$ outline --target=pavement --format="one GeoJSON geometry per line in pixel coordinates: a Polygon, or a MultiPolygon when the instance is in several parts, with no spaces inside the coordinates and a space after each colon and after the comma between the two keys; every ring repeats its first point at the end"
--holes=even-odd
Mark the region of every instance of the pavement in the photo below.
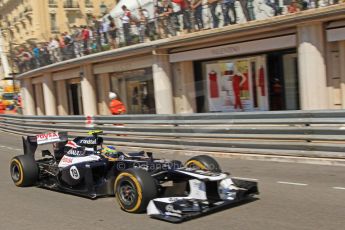
{"type": "MultiPolygon", "coordinates": [[[[152,219],[145,214],[131,214],[121,211],[114,198],[112,197],[93,200],[33,187],[27,188],[19,188],[14,185],[10,177],[9,168],[10,159],[16,155],[22,154],[22,146],[20,136],[0,132],[0,230],[16,230],[47,229],[51,230],[74,229],[90,230],[101,229],[188,229],[192,230],[201,229],[264,230],[272,229],[277,230],[316,230],[335,230],[344,229],[345,223],[345,167],[324,165],[235,159],[227,158],[216,158],[224,171],[230,172],[234,177],[247,178],[258,181],[261,194],[256,201],[179,224],[172,224],[152,219]]],[[[167,153],[159,153],[159,157],[165,157],[171,159],[188,160],[186,155],[167,153]]]]}

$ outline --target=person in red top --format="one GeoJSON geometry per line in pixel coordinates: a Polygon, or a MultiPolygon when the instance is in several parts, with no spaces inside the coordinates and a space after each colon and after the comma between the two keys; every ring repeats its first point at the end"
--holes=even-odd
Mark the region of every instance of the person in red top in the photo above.
{"type": "Polygon", "coordinates": [[[5,110],[5,107],[1,99],[0,102],[0,114],[3,114],[5,110]]]}
{"type": "Polygon", "coordinates": [[[112,115],[118,115],[126,113],[126,108],[124,104],[119,100],[116,94],[117,93],[111,92],[109,94],[110,103],[109,106],[110,112],[111,110],[112,115]]]}
{"type": "Polygon", "coordinates": [[[88,41],[90,37],[90,33],[86,26],[81,27],[83,28],[81,34],[81,35],[83,42],[84,48],[83,46],[84,50],[84,53],[87,53],[88,51],[88,41]]]}

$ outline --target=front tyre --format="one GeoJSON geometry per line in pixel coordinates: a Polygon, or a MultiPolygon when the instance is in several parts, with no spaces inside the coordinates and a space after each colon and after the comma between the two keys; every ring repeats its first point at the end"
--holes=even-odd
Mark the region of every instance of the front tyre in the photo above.
{"type": "Polygon", "coordinates": [[[209,156],[205,155],[199,155],[194,157],[193,157],[186,161],[188,162],[185,163],[185,167],[200,169],[205,170],[209,170],[209,171],[218,173],[221,172],[221,169],[217,161],[213,158],[209,156]]]}
{"type": "Polygon", "coordinates": [[[140,213],[145,212],[149,201],[157,197],[157,187],[155,181],[148,172],[142,169],[138,168],[134,168],[123,171],[119,174],[115,180],[114,189],[115,194],[117,201],[123,210],[127,212],[134,213],[140,213]]]}
{"type": "Polygon", "coordinates": [[[22,155],[12,158],[12,159],[10,163],[10,173],[13,181],[16,186],[21,187],[31,186],[35,184],[37,181],[39,172],[37,164],[33,158],[27,155],[22,155]]]}

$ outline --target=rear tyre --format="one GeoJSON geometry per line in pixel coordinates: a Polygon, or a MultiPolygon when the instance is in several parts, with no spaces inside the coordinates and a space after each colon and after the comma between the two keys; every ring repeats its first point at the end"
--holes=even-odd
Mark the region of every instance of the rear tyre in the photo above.
{"type": "Polygon", "coordinates": [[[123,210],[127,212],[134,213],[140,213],[145,212],[149,201],[157,197],[157,188],[156,183],[154,179],[148,172],[142,169],[138,168],[133,168],[124,171],[119,174],[115,180],[114,189],[115,194],[117,201],[123,210]]]}
{"type": "Polygon", "coordinates": [[[217,172],[217,173],[221,172],[221,169],[219,165],[215,159],[209,156],[205,155],[200,155],[191,158],[185,163],[185,167],[200,169],[204,170],[208,170],[212,172],[217,172]]]}
{"type": "Polygon", "coordinates": [[[36,162],[35,161],[31,156],[25,155],[21,155],[13,158],[12,159],[10,165],[10,171],[12,179],[15,185],[19,187],[23,187],[30,186],[34,185],[37,181],[39,173],[38,167],[36,162]]]}

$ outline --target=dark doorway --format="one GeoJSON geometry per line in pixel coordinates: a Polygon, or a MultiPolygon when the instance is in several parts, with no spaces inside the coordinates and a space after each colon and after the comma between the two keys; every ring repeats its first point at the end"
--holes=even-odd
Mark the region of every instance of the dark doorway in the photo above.
{"type": "Polygon", "coordinates": [[[80,115],[82,114],[81,99],[81,94],[80,85],[79,83],[77,84],[70,84],[69,87],[70,94],[69,92],[70,97],[69,98],[70,106],[70,110],[72,113],[72,115],[80,115]]]}
{"type": "Polygon", "coordinates": [[[267,55],[267,64],[269,87],[269,96],[270,110],[298,110],[300,106],[299,103],[298,76],[297,55],[292,52],[278,52],[276,53],[272,53],[267,55]]]}

